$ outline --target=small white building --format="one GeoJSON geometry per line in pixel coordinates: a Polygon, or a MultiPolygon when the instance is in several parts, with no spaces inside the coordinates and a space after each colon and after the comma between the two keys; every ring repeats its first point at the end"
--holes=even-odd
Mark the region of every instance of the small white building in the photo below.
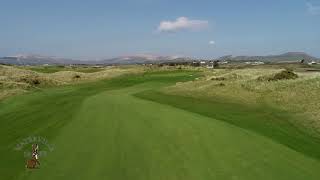
{"type": "Polygon", "coordinates": [[[312,61],[307,64],[309,65],[313,65],[318,64],[314,61],[312,61]]]}
{"type": "Polygon", "coordinates": [[[221,61],[219,62],[217,63],[219,64],[228,64],[228,61],[221,61]]]}
{"type": "Polygon", "coordinates": [[[245,64],[252,65],[262,65],[266,63],[260,61],[256,61],[254,62],[245,62],[245,64]]]}

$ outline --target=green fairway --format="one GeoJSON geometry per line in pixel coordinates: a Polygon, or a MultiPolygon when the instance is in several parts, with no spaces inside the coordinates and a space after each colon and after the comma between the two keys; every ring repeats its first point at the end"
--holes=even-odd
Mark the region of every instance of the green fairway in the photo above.
{"type": "Polygon", "coordinates": [[[210,102],[201,99],[195,100],[186,98],[182,96],[171,96],[158,93],[161,88],[175,83],[194,79],[196,72],[173,72],[146,73],[141,75],[125,76],[113,79],[83,84],[48,89],[10,98],[0,102],[0,155],[1,159],[0,168],[0,179],[49,179],[70,180],[91,179],[134,180],[181,179],[203,180],[208,179],[255,180],[286,179],[291,180],[298,179],[315,180],[320,178],[320,156],[316,148],[320,147],[320,142],[306,135],[301,131],[285,123],[279,123],[275,121],[290,118],[289,114],[276,115],[268,112],[279,112],[265,106],[263,110],[220,101],[210,102]],[[40,150],[47,150],[47,155],[40,158],[41,165],[39,169],[31,170],[24,169],[26,159],[22,151],[31,151],[31,145],[25,145],[21,151],[15,150],[16,144],[30,136],[42,136],[53,146],[52,152],[39,142],[40,150]]]}

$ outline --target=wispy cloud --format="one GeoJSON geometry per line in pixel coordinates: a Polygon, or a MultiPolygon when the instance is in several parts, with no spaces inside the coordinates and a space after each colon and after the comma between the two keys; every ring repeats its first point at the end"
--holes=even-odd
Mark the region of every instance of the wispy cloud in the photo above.
{"type": "Polygon", "coordinates": [[[306,3],[308,13],[312,14],[313,15],[319,15],[320,13],[320,5],[315,5],[311,3],[307,2],[309,3],[306,3]]]}
{"type": "Polygon", "coordinates": [[[180,17],[173,21],[161,21],[159,26],[158,27],[158,31],[161,32],[175,32],[183,30],[200,30],[208,27],[209,22],[205,20],[191,20],[186,17],[180,17]]]}

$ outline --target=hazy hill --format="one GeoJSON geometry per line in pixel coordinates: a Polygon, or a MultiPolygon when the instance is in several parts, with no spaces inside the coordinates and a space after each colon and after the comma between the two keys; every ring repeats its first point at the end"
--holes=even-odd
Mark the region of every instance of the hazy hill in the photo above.
{"type": "Polygon", "coordinates": [[[180,62],[191,61],[191,58],[180,57],[176,56],[160,56],[146,55],[142,55],[140,56],[130,56],[120,57],[109,59],[108,59],[101,61],[101,64],[137,64],[152,63],[171,62],[180,62]]]}
{"type": "Polygon", "coordinates": [[[1,57],[0,58],[0,64],[4,64],[25,65],[43,65],[47,64],[51,65],[55,65],[78,64],[86,64],[90,65],[99,64],[106,64],[104,65],[113,64],[135,64],[152,63],[156,63],[172,61],[176,62],[187,61],[191,61],[191,59],[189,58],[184,58],[176,56],[160,56],[146,55],[128,56],[118,57],[109,59],[99,60],[87,60],[85,61],[69,59],[63,58],[59,58],[47,56],[31,55],[17,55],[19,56],[1,57]]]}
{"type": "MultiPolygon", "coordinates": [[[[152,63],[175,62],[189,62],[193,60],[192,58],[173,56],[163,56],[145,55],[125,56],[108,59],[100,60],[94,61],[96,60],[88,60],[84,61],[71,59],[52,57],[48,56],[34,55],[17,55],[19,56],[0,57],[0,64],[28,65],[42,65],[46,64],[53,65],[81,64],[85,64],[89,65],[100,64],[108,65],[113,64],[137,64],[152,63]]],[[[297,62],[303,59],[307,61],[313,61],[311,60],[319,61],[320,59],[311,56],[303,52],[289,52],[282,54],[278,55],[264,56],[233,56],[231,55],[220,57],[219,60],[234,61],[253,61],[276,62],[297,62]]]]}
{"type": "Polygon", "coordinates": [[[82,61],[69,59],[63,58],[52,57],[48,56],[34,55],[18,55],[16,56],[0,57],[0,63],[3,64],[25,65],[42,65],[46,64],[53,65],[72,64],[87,64],[93,62],[91,61],[82,61]]]}

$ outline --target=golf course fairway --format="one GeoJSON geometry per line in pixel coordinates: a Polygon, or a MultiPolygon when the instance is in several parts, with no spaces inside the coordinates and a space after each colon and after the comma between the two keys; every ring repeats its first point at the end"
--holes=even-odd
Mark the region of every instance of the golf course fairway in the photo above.
{"type": "MultiPolygon", "coordinates": [[[[306,142],[302,136],[293,142],[279,136],[269,136],[257,127],[255,132],[251,126],[247,128],[236,123],[230,123],[219,116],[213,117],[182,108],[175,104],[153,101],[151,97],[141,98],[143,92],[151,92],[182,81],[192,80],[196,77],[195,72],[161,72],[119,77],[114,79],[47,89],[13,97],[0,102],[0,179],[5,180],[17,179],[44,180],[48,179],[57,180],[107,179],[114,180],[162,180],[166,179],[195,180],[217,179],[222,180],[269,180],[273,179],[282,180],[315,180],[320,179],[320,161],[314,149],[319,146],[316,141],[306,142]],[[38,142],[40,149],[47,153],[39,159],[41,164],[39,169],[25,169],[25,163],[28,158],[23,155],[25,151],[31,151],[31,144],[27,144],[19,150],[15,148],[20,141],[31,136],[42,137],[51,145],[52,149],[38,142]],[[304,145],[305,149],[299,149],[300,145],[304,145]]],[[[238,113],[236,106],[231,113],[225,112],[225,117],[235,118],[244,114],[238,113]]],[[[257,113],[248,109],[246,113],[257,113]]],[[[184,104],[182,100],[178,103],[184,104]]]]}

